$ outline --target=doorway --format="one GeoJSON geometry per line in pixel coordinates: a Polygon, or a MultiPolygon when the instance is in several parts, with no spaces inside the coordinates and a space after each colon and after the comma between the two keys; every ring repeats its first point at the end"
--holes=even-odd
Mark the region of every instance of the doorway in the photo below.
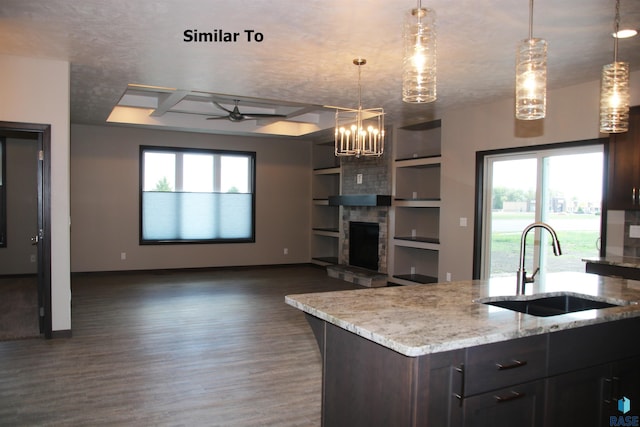
{"type": "Polygon", "coordinates": [[[3,235],[0,247],[0,256],[5,265],[0,274],[0,278],[5,288],[17,290],[13,295],[15,304],[9,304],[10,308],[32,310],[26,320],[20,321],[17,313],[11,321],[28,324],[28,317],[33,314],[38,333],[46,338],[52,338],[51,293],[51,233],[50,226],[51,208],[50,165],[51,129],[50,125],[8,122],[0,122],[0,138],[5,141],[2,155],[3,173],[0,210],[0,225],[3,235]],[[8,177],[6,170],[14,170],[8,177]],[[13,209],[12,203],[21,205],[13,209]],[[22,170],[27,171],[20,177],[22,170]]]}
{"type": "Polygon", "coordinates": [[[598,140],[576,143],[558,144],[478,153],[478,166],[482,171],[476,208],[480,218],[476,222],[476,253],[474,259],[474,277],[485,279],[493,277],[515,275],[519,262],[518,258],[522,229],[534,222],[545,222],[556,230],[563,250],[563,256],[554,257],[546,233],[541,233],[538,228],[528,240],[525,263],[532,272],[539,268],[541,273],[560,271],[584,271],[583,258],[599,256],[603,218],[601,209],[603,196],[605,153],[604,144],[598,140]]]}

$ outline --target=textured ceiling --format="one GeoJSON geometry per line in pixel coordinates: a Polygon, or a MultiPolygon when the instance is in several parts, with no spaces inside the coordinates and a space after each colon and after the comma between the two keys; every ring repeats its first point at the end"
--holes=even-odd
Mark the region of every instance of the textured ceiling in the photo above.
{"type": "MultiPolygon", "coordinates": [[[[308,0],[303,2],[290,0],[207,0],[1,0],[0,5],[0,53],[24,56],[68,60],[71,64],[71,116],[74,123],[105,123],[115,105],[121,100],[129,83],[244,97],[261,98],[316,105],[357,106],[357,69],[352,63],[352,58],[365,57],[368,63],[362,68],[363,104],[365,108],[384,107],[388,122],[407,122],[440,117],[442,110],[513,97],[515,45],[528,36],[528,0],[444,0],[422,1],[423,5],[436,10],[438,31],[438,101],[425,105],[409,105],[401,102],[402,21],[404,13],[417,4],[412,0],[308,0]],[[185,30],[240,33],[235,42],[198,43],[185,41],[185,30]],[[255,41],[256,33],[262,33],[262,41],[255,41]]],[[[615,6],[614,0],[537,0],[534,11],[534,36],[546,39],[549,45],[548,64],[548,87],[556,88],[599,79],[601,67],[613,59],[612,29],[615,6]]],[[[619,59],[630,62],[632,71],[640,69],[640,37],[620,41],[619,59]]],[[[640,0],[621,0],[622,26],[640,27],[640,0]]]]}

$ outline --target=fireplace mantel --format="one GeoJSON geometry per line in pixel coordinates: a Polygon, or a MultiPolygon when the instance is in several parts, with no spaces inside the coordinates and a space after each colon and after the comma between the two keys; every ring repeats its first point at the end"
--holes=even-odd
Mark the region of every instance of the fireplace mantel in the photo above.
{"type": "Polygon", "coordinates": [[[328,203],[331,206],[351,206],[355,207],[378,206],[391,206],[391,195],[365,194],[355,194],[353,195],[343,195],[329,196],[328,203]]]}

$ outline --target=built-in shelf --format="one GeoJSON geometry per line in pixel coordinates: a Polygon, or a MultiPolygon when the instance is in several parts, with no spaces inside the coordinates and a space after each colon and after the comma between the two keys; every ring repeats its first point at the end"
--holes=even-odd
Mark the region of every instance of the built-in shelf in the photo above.
{"type": "Polygon", "coordinates": [[[410,282],[421,284],[437,283],[439,278],[420,274],[400,274],[393,276],[394,278],[410,282]]]}
{"type": "Polygon", "coordinates": [[[341,193],[341,169],[339,159],[335,158],[333,142],[315,142],[312,147],[312,162],[313,166],[312,187],[311,252],[311,262],[322,266],[338,264],[339,254],[340,218],[340,207],[330,205],[329,196],[341,193]]]}
{"type": "Polygon", "coordinates": [[[314,169],[314,174],[317,175],[329,175],[340,174],[340,168],[339,166],[337,167],[331,167],[314,169]]]}
{"type": "Polygon", "coordinates": [[[317,264],[322,265],[338,265],[338,257],[313,257],[311,260],[317,264]]]}
{"type": "Polygon", "coordinates": [[[440,120],[429,122],[399,127],[394,133],[395,137],[393,148],[393,197],[390,226],[392,238],[390,240],[390,283],[402,285],[436,283],[439,279],[440,217],[441,197],[440,191],[441,165],[441,141],[440,120]]]}
{"type": "Polygon", "coordinates": [[[440,243],[439,239],[435,238],[417,236],[413,237],[409,236],[398,236],[394,237],[396,240],[400,240],[412,242],[429,243],[435,244],[439,244],[440,243]]]}

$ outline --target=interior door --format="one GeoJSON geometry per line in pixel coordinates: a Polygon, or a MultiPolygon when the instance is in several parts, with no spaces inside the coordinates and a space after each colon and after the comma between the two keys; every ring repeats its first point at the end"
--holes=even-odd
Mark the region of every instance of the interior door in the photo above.
{"type": "MultiPolygon", "coordinates": [[[[36,246],[37,277],[38,321],[40,333],[47,338],[52,338],[51,279],[51,210],[50,167],[51,127],[47,125],[9,122],[0,122],[0,135],[12,135],[29,143],[38,145],[32,160],[35,164],[37,201],[36,205],[37,215],[36,224],[32,224],[33,230],[30,243],[36,246]]],[[[30,237],[21,237],[25,240],[30,237]]]]}

